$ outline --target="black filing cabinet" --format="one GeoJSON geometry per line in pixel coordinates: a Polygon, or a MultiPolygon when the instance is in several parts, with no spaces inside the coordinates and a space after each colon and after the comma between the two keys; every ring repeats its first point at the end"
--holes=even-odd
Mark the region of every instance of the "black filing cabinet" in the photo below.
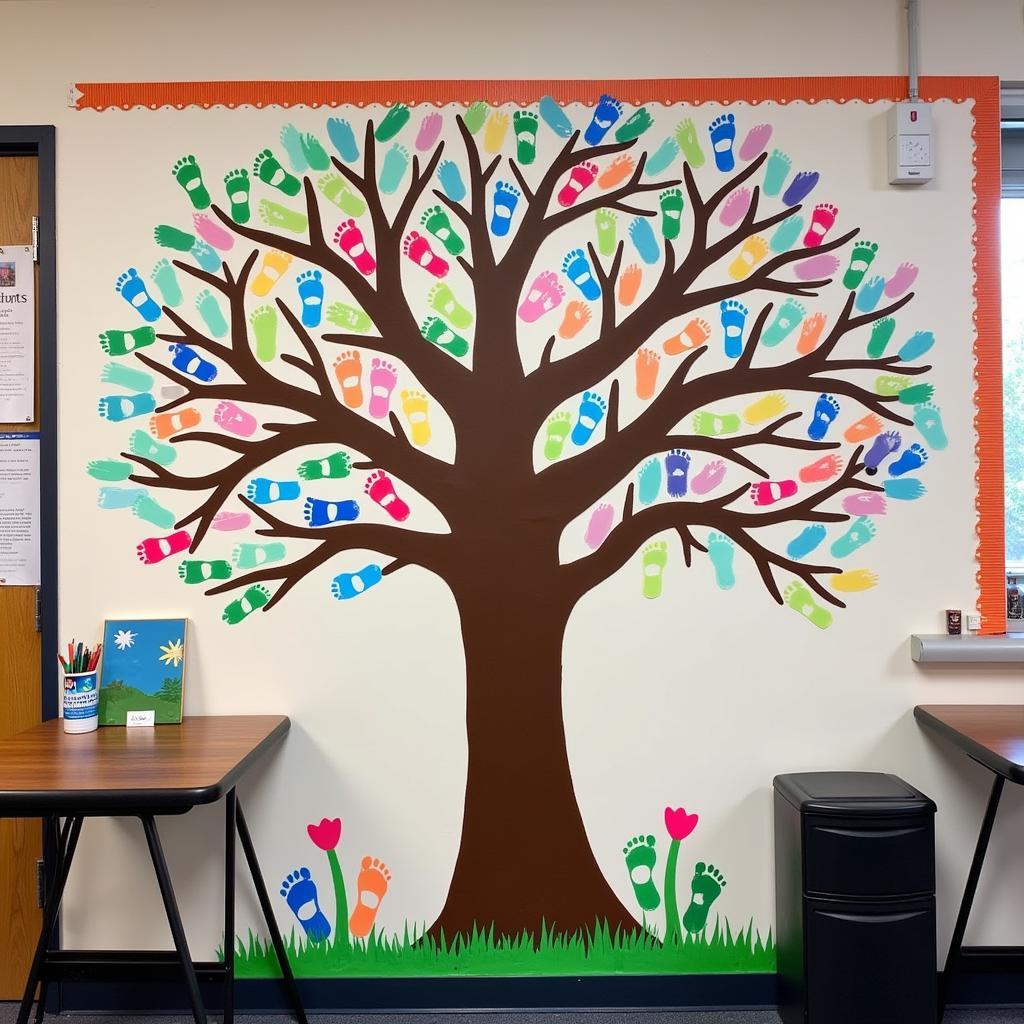
{"type": "Polygon", "coordinates": [[[786,1024],[934,1024],[937,1013],[935,906],[934,803],[927,797],[894,775],[853,772],[781,774],[774,779],[776,926],[780,1014],[786,1024]]]}

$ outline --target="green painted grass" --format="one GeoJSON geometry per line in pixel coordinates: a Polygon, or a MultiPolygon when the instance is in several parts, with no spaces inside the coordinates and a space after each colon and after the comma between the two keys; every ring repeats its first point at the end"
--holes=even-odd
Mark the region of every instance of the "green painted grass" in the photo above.
{"type": "Polygon", "coordinates": [[[105,696],[102,688],[100,694],[99,717],[99,725],[125,725],[127,711],[155,710],[154,720],[156,724],[178,724],[181,719],[181,703],[168,702],[153,695],[148,695],[134,688],[126,687],[122,693],[105,696]]]}
{"type": "MultiPolygon", "coordinates": [[[[348,949],[328,943],[298,943],[294,931],[286,941],[289,959],[298,978],[557,975],[756,973],[776,971],[774,942],[770,933],[763,940],[752,925],[734,932],[726,921],[700,935],[689,935],[667,945],[649,932],[614,936],[603,926],[586,936],[543,933],[538,943],[527,932],[515,939],[496,940],[491,933],[475,933],[467,940],[457,939],[450,943],[409,933],[396,938],[370,936],[365,943],[356,942],[348,949]]],[[[280,977],[279,969],[271,946],[250,932],[247,943],[236,939],[236,970],[238,977],[261,978],[280,977]]]]}

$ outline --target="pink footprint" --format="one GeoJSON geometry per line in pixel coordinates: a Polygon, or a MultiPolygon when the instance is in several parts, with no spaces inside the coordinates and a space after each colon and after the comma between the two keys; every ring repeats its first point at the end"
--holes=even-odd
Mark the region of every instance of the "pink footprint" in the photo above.
{"type": "Polygon", "coordinates": [[[591,185],[597,176],[598,168],[593,162],[585,161],[572,169],[568,181],[558,193],[557,200],[562,207],[569,207],[573,205],[585,189],[591,185]]]}
{"type": "Polygon", "coordinates": [[[214,422],[227,432],[243,437],[250,437],[258,428],[257,418],[231,401],[221,401],[214,410],[214,422]]]}
{"type": "Polygon", "coordinates": [[[369,377],[370,385],[370,397],[368,405],[369,416],[379,419],[383,419],[387,417],[390,410],[390,399],[397,382],[397,370],[390,362],[377,358],[373,358],[369,377]]]}
{"type": "Polygon", "coordinates": [[[750,490],[751,497],[755,505],[768,506],[790,497],[797,492],[797,481],[791,480],[773,481],[769,480],[752,484],[750,490]]]}
{"type": "Polygon", "coordinates": [[[375,259],[366,246],[361,230],[353,218],[340,223],[334,235],[334,242],[353,262],[357,268],[364,276],[368,276],[374,272],[376,268],[375,259]]]}
{"type": "Polygon", "coordinates": [[[918,274],[918,267],[911,263],[905,262],[900,264],[894,274],[887,280],[884,290],[885,296],[889,298],[897,298],[905,292],[914,282],[918,274]]]}
{"type": "Polygon", "coordinates": [[[434,112],[425,116],[422,121],[415,142],[415,147],[421,151],[429,150],[433,146],[441,132],[443,121],[441,114],[434,112]]]}
{"type": "Polygon", "coordinates": [[[811,221],[803,240],[804,247],[813,248],[821,245],[825,237],[834,224],[839,212],[838,208],[831,204],[822,203],[815,206],[812,212],[811,221]]]}
{"type": "Polygon", "coordinates": [[[795,275],[802,280],[815,280],[829,278],[836,272],[839,266],[839,259],[831,253],[823,253],[805,260],[795,265],[794,270],[795,275]]]}
{"type": "Polygon", "coordinates": [[[739,158],[744,161],[751,161],[763,152],[772,134],[772,125],[763,123],[754,126],[749,130],[739,150],[739,158]]]}
{"type": "Polygon", "coordinates": [[[693,492],[700,495],[707,494],[719,486],[726,476],[726,467],[723,460],[713,460],[708,463],[691,479],[690,486],[693,492]]]}
{"type": "Polygon", "coordinates": [[[614,519],[614,509],[609,503],[602,503],[593,510],[584,537],[585,543],[593,550],[599,548],[606,538],[611,530],[614,519]]]}
{"type": "Polygon", "coordinates": [[[191,536],[186,530],[181,530],[164,537],[146,538],[137,545],[137,556],[143,564],[155,564],[174,554],[187,550],[191,543],[191,536]]]}
{"type": "Polygon", "coordinates": [[[403,244],[403,250],[410,260],[426,270],[434,277],[440,279],[447,275],[450,268],[448,263],[433,252],[427,239],[415,231],[411,231],[405,238],[403,244]]]}
{"type": "Polygon", "coordinates": [[[886,514],[887,508],[885,495],[875,492],[857,492],[848,495],[842,499],[843,510],[853,516],[886,514]]]}
{"type": "Polygon", "coordinates": [[[798,474],[801,481],[807,483],[827,481],[837,475],[842,468],[842,461],[837,455],[827,455],[801,469],[798,474]]]}
{"type": "Polygon", "coordinates": [[[215,248],[225,251],[229,250],[233,247],[235,240],[232,234],[213,221],[206,214],[196,213],[193,216],[193,222],[198,235],[215,248]]]}
{"type": "Polygon", "coordinates": [[[396,494],[393,482],[383,470],[376,470],[370,474],[364,485],[364,490],[371,499],[380,506],[395,520],[400,522],[405,520],[409,517],[410,511],[409,506],[396,494]]]}
{"type": "Polygon", "coordinates": [[[216,514],[211,524],[213,529],[224,532],[236,531],[245,529],[251,524],[251,515],[246,512],[239,512],[223,511],[216,514]]]}
{"type": "Polygon", "coordinates": [[[720,213],[720,222],[727,227],[733,227],[742,219],[749,209],[751,198],[751,193],[749,189],[741,187],[735,190],[726,200],[720,213]]]}
{"type": "Polygon", "coordinates": [[[535,279],[519,307],[518,315],[524,322],[533,323],[546,313],[555,308],[560,304],[564,296],[564,289],[559,282],[557,275],[551,272],[542,272],[535,279]]]}

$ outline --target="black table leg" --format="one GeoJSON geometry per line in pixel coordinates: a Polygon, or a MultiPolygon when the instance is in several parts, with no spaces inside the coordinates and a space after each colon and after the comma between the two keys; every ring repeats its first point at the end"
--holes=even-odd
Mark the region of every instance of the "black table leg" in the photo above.
{"type": "Polygon", "coordinates": [[[172,884],[153,816],[145,815],[140,818],[144,829],[174,943],[182,966],[196,1024],[206,1024],[206,1016],[192,959],[188,948],[186,936],[174,894],[172,884]]]}
{"type": "MultiPolygon", "coordinates": [[[[67,836],[67,826],[62,833],[59,815],[50,815],[47,821],[48,828],[44,838],[44,861],[52,863],[53,869],[47,879],[44,900],[48,899],[48,893],[53,891],[56,879],[61,871],[64,854],[64,847],[67,836]]],[[[36,1006],[35,1024],[42,1024],[48,991],[48,978],[44,969],[39,985],[39,993],[36,1006]]]]}
{"type": "Polygon", "coordinates": [[[225,895],[224,918],[224,962],[225,972],[223,1002],[223,1024],[233,1024],[234,1004],[234,961],[235,939],[235,840],[237,824],[236,803],[236,793],[233,787],[225,797],[225,895]]]}
{"type": "Polygon", "coordinates": [[[237,824],[238,834],[258,898],[282,973],[285,986],[297,1019],[302,1024],[308,1024],[298,989],[270,901],[240,802],[236,802],[237,824]]]}
{"type": "Polygon", "coordinates": [[[50,937],[55,925],[58,911],[83,823],[83,819],[79,817],[66,820],[63,833],[58,842],[58,856],[52,893],[48,894],[40,933],[17,1018],[17,1024],[27,1024],[37,986],[39,982],[50,937]]]}
{"type": "Polygon", "coordinates": [[[996,774],[983,819],[961,904],[955,924],[939,989],[938,1010],[938,1021],[942,1021],[953,977],[959,965],[962,953],[963,940],[976,892],[993,827],[1004,783],[1004,777],[996,774]]]}

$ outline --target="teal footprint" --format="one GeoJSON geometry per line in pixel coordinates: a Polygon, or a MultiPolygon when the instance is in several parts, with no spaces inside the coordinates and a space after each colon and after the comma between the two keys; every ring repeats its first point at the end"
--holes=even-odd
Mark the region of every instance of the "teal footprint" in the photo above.
{"type": "Polygon", "coordinates": [[[394,194],[400,186],[409,162],[409,153],[405,146],[396,143],[389,148],[385,155],[378,181],[381,193],[394,194]]]}
{"type": "Polygon", "coordinates": [[[138,518],[148,522],[162,529],[170,529],[174,526],[176,518],[174,513],[160,505],[154,500],[148,496],[140,496],[132,505],[132,512],[138,518]]]}
{"type": "Polygon", "coordinates": [[[727,590],[732,588],[735,583],[733,564],[735,551],[733,542],[726,535],[713,531],[709,534],[708,545],[708,554],[714,570],[716,582],[720,589],[727,590]]]}
{"type": "Polygon", "coordinates": [[[141,369],[111,361],[106,364],[101,373],[101,381],[125,388],[134,392],[147,392],[154,386],[154,377],[141,369]]]}
{"type": "Polygon", "coordinates": [[[333,117],[327,120],[327,134],[332,144],[337,150],[343,161],[351,163],[359,159],[359,147],[350,123],[345,119],[333,117]]]}
{"type": "Polygon", "coordinates": [[[441,186],[448,198],[454,202],[460,202],[465,198],[467,191],[458,166],[451,161],[445,160],[439,165],[438,176],[441,186]]]}
{"type": "Polygon", "coordinates": [[[551,96],[545,95],[539,100],[538,111],[541,117],[554,133],[560,137],[567,139],[571,136],[573,131],[571,122],[561,107],[551,96]]]}
{"type": "Polygon", "coordinates": [[[153,270],[151,278],[160,292],[164,305],[175,307],[181,303],[183,296],[175,269],[168,259],[164,258],[158,261],[153,270]]]}
{"type": "Polygon", "coordinates": [[[198,296],[196,300],[196,308],[213,337],[220,338],[226,335],[228,331],[228,324],[224,317],[217,300],[210,291],[204,289],[198,296]]]}
{"type": "Polygon", "coordinates": [[[660,459],[651,459],[641,467],[638,478],[637,498],[642,505],[649,505],[657,499],[660,493],[662,481],[662,468],[660,459]]]}
{"type": "Polygon", "coordinates": [[[918,480],[911,477],[902,477],[898,478],[885,480],[883,485],[886,496],[896,500],[917,500],[926,494],[926,487],[918,480]]]}
{"type": "Polygon", "coordinates": [[[797,213],[787,218],[779,224],[769,241],[770,249],[776,253],[782,253],[791,249],[801,236],[804,224],[804,218],[797,213]]]}
{"type": "Polygon", "coordinates": [[[177,456],[177,450],[174,446],[157,441],[148,432],[141,430],[136,430],[129,437],[129,448],[132,453],[165,467],[173,463],[177,456]]]}
{"type": "Polygon", "coordinates": [[[789,298],[778,310],[773,320],[764,331],[761,338],[761,343],[767,347],[774,347],[786,339],[799,324],[802,320],[806,311],[804,306],[795,300],[789,298]]]}
{"type": "Polygon", "coordinates": [[[837,558],[845,558],[866,544],[874,537],[876,530],[874,523],[867,517],[863,516],[856,519],[845,533],[832,544],[830,550],[832,555],[837,558]]]}
{"type": "Polygon", "coordinates": [[[209,244],[202,240],[198,240],[190,251],[190,255],[195,259],[200,268],[209,273],[214,273],[218,271],[221,265],[221,260],[218,254],[209,244]]]}
{"type": "Polygon", "coordinates": [[[679,153],[679,147],[677,141],[673,138],[666,138],[658,149],[649,156],[645,166],[645,173],[649,176],[655,176],[667,169],[679,153]]]}
{"type": "Polygon", "coordinates": [[[913,417],[914,423],[932,449],[937,450],[944,450],[948,445],[948,439],[943,424],[939,408],[930,402],[915,406],[913,417]]]}
{"type": "Polygon", "coordinates": [[[309,166],[302,145],[301,134],[293,124],[289,123],[282,127],[280,134],[280,140],[293,170],[298,174],[302,174],[309,166]]]}
{"type": "Polygon", "coordinates": [[[95,479],[103,481],[114,482],[127,480],[136,467],[132,463],[115,459],[101,459],[88,462],[86,468],[88,474],[95,479]]]}
{"type": "Polygon", "coordinates": [[[765,196],[773,197],[778,195],[782,189],[791,167],[791,159],[780,150],[774,149],[765,165],[765,174],[762,192],[765,196]]]}
{"type": "Polygon", "coordinates": [[[934,345],[935,341],[934,334],[930,331],[918,331],[909,338],[899,349],[898,354],[901,361],[910,362],[926,354],[934,345]]]}
{"type": "Polygon", "coordinates": [[[798,561],[813,552],[826,537],[826,528],[820,524],[806,526],[787,546],[786,551],[788,558],[798,561]]]}
{"type": "Polygon", "coordinates": [[[144,488],[133,488],[101,487],[98,496],[98,507],[105,510],[114,510],[130,508],[134,505],[136,501],[148,495],[148,491],[144,488]]]}

